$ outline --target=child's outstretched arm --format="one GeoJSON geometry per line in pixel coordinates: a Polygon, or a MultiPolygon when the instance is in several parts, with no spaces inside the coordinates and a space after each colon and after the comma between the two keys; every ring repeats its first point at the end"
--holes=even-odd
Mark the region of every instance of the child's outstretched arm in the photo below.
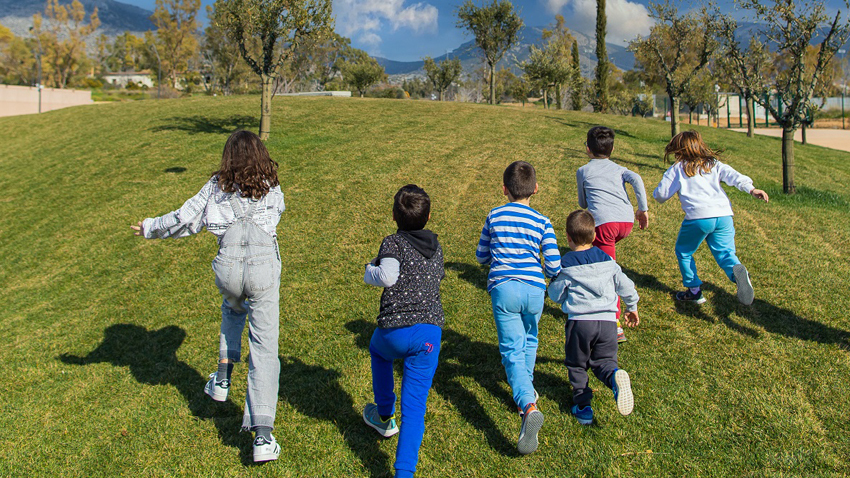
{"type": "Polygon", "coordinates": [[[204,220],[205,208],[214,187],[213,181],[208,181],[204,187],[194,196],[186,201],[179,209],[158,217],[144,219],[135,226],[131,226],[136,236],[142,236],[148,239],[158,239],[186,237],[199,232],[204,228],[204,220]]]}
{"type": "Polygon", "coordinates": [[[555,277],[559,274],[561,267],[561,258],[554,229],[547,219],[545,226],[544,233],[542,238],[541,247],[544,263],[544,273],[545,277],[555,277]]]}
{"type": "Polygon", "coordinates": [[[675,195],[679,190],[681,186],[677,175],[676,168],[678,166],[674,164],[665,172],[656,188],[653,192],[653,196],[656,201],[660,203],[663,203],[675,195]]]}
{"type": "Polygon", "coordinates": [[[639,300],[639,296],[637,292],[633,281],[626,276],[618,266],[617,271],[614,275],[614,279],[615,291],[622,299],[626,306],[626,312],[624,315],[625,319],[624,323],[629,327],[636,327],[639,323],[639,317],[637,313],[637,304],[639,300]]]}
{"type": "Polygon", "coordinates": [[[482,230],[476,251],[476,260],[483,265],[489,265],[492,259],[490,248],[489,221],[489,215],[482,230]]]}
{"type": "Polygon", "coordinates": [[[568,294],[570,283],[569,279],[565,273],[560,273],[555,279],[551,281],[547,289],[548,296],[552,300],[562,306],[566,302],[568,294]]]}
{"type": "Polygon", "coordinates": [[[624,169],[622,177],[624,181],[629,183],[633,188],[638,205],[638,210],[635,215],[640,229],[647,229],[649,217],[648,210],[648,205],[647,196],[644,183],[640,175],[628,169],[624,169]]]}
{"type": "Polygon", "coordinates": [[[769,200],[768,194],[765,191],[758,189],[753,188],[749,193],[749,194],[758,199],[760,199],[767,203],[769,200]]]}

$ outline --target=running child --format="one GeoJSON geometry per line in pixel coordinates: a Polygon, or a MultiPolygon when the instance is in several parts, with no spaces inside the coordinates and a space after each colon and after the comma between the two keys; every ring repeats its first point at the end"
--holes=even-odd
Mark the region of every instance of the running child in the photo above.
{"type": "Polygon", "coordinates": [[[487,289],[491,296],[493,313],[497,331],[500,352],[514,400],[522,418],[518,447],[519,454],[533,453],[538,447],[537,435],[543,424],[543,416],[536,404],[538,395],[533,386],[533,374],[538,346],[538,323],[543,311],[546,287],[545,278],[556,276],[560,269],[560,260],[556,237],[549,219],[529,206],[530,197],[538,192],[535,169],[527,162],[517,161],[507,167],[503,175],[503,193],[509,200],[508,204],[492,209],[487,216],[476,251],[476,258],[479,263],[490,266],[487,289]],[[546,268],[541,266],[541,252],[546,268]]]}
{"type": "Polygon", "coordinates": [[[377,256],[365,266],[364,281],[368,284],[384,288],[381,298],[377,326],[369,346],[375,403],[366,405],[362,414],[364,422],[386,438],[400,433],[394,466],[396,478],[414,477],[425,428],[424,420],[428,395],[438,363],[444,317],[439,288],[444,275],[443,253],[436,234],[424,228],[430,218],[430,199],[425,190],[409,183],[395,194],[392,216],[398,227],[397,233],[384,237],[377,256]],[[396,396],[394,392],[393,362],[396,358],[403,360],[404,366],[401,389],[401,432],[394,419],[396,396]]]}
{"type": "Polygon", "coordinates": [[[676,293],[676,300],[690,301],[700,304],[706,301],[702,294],[701,285],[693,256],[702,242],[706,242],[717,263],[724,271],[729,279],[737,285],[737,297],[742,304],[751,305],[754,299],[754,292],[748,271],[736,256],[735,233],[731,203],[720,183],[725,183],[766,202],[769,200],[767,192],[753,187],[753,180],[718,160],[719,152],[709,149],[697,131],[686,131],[675,136],[665,148],[665,160],[672,155],[676,162],[666,171],[652,195],[661,204],[677,193],[685,214],[675,246],[675,253],[686,290],[676,293]]]}
{"type": "MultiPolygon", "coordinates": [[[[640,175],[609,160],[613,150],[615,134],[612,129],[602,126],[595,126],[588,130],[585,143],[586,153],[590,161],[576,171],[577,190],[579,206],[590,211],[594,218],[596,235],[593,244],[616,260],[616,244],[632,232],[634,220],[637,219],[640,229],[646,229],[649,220],[647,197],[643,181],[640,175]],[[626,182],[632,186],[638,204],[637,213],[634,210],[625,187],[626,182]]],[[[618,342],[625,342],[626,338],[620,323],[619,300],[616,314],[617,322],[618,342]]]]}
{"type": "Polygon", "coordinates": [[[594,217],[587,211],[577,209],[568,216],[566,224],[567,239],[570,249],[561,259],[561,271],[548,287],[549,298],[561,305],[568,318],[565,327],[565,362],[573,392],[573,404],[571,411],[581,425],[591,425],[594,414],[591,404],[593,393],[588,380],[587,370],[590,369],[601,382],[612,389],[618,410],[623,416],[632,413],[634,403],[629,374],[618,366],[615,311],[619,308],[618,297],[622,297],[627,309],[624,322],[628,327],[636,327],[640,322],[637,307],[639,297],[632,282],[611,257],[593,244],[595,233],[594,217]]]}
{"type": "Polygon", "coordinates": [[[278,395],[280,367],[278,355],[279,321],[279,294],[281,265],[275,229],[285,206],[277,175],[278,164],[270,158],[268,151],[257,135],[247,131],[237,131],[230,136],[225,145],[220,166],[200,191],[179,209],[159,217],[145,219],[132,227],[136,235],[151,239],[177,238],[192,235],[205,228],[216,236],[220,248],[212,264],[216,285],[223,296],[218,369],[210,377],[203,391],[215,401],[226,402],[234,363],[241,361],[241,336],[247,319],[249,326],[249,369],[242,431],[254,430],[253,457],[255,462],[276,460],[280,453],[280,447],[271,433],[274,426],[278,395]]]}

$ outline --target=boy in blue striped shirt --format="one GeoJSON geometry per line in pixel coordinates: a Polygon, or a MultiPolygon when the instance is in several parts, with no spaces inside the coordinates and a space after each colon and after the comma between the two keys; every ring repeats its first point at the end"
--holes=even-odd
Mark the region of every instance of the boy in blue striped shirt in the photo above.
{"type": "Polygon", "coordinates": [[[479,263],[490,266],[487,289],[490,294],[502,361],[513,396],[522,418],[522,423],[518,443],[518,451],[522,454],[532,453],[538,446],[537,435],[543,423],[543,415],[536,406],[537,394],[533,386],[533,373],[538,345],[538,323],[543,311],[547,277],[556,277],[560,271],[560,257],[554,230],[549,219],[529,206],[530,197],[538,192],[535,169],[528,162],[518,161],[507,166],[503,176],[503,192],[510,202],[489,212],[477,247],[476,258],[479,263]],[[541,266],[541,251],[545,267],[541,266]]]}

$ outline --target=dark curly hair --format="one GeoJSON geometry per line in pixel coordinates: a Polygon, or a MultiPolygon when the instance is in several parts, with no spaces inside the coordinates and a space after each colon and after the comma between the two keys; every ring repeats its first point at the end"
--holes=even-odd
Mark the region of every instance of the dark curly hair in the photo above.
{"type": "Polygon", "coordinates": [[[240,191],[242,196],[257,199],[264,197],[271,188],[279,185],[277,174],[278,164],[270,158],[267,148],[256,134],[242,129],[231,134],[225,145],[219,170],[215,171],[211,176],[218,177],[218,184],[222,191],[230,193],[240,191]]]}

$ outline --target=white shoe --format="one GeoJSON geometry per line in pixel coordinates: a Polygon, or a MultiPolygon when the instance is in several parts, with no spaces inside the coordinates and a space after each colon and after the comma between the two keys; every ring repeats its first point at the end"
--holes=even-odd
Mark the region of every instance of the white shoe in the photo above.
{"type": "Polygon", "coordinates": [[[254,440],[253,447],[253,459],[255,463],[277,460],[280,454],[280,447],[272,434],[271,439],[271,443],[261,436],[259,436],[254,440]]]}
{"type": "Polygon", "coordinates": [[[733,274],[735,278],[737,286],[737,297],[740,302],[745,305],[751,305],[754,300],[754,290],[746,267],[742,264],[738,264],[733,267],[733,274]]]}
{"type": "Polygon", "coordinates": [[[226,401],[228,395],[230,384],[230,380],[217,381],[217,371],[209,375],[209,379],[204,388],[204,392],[212,398],[213,400],[221,402],[226,401]]]}

